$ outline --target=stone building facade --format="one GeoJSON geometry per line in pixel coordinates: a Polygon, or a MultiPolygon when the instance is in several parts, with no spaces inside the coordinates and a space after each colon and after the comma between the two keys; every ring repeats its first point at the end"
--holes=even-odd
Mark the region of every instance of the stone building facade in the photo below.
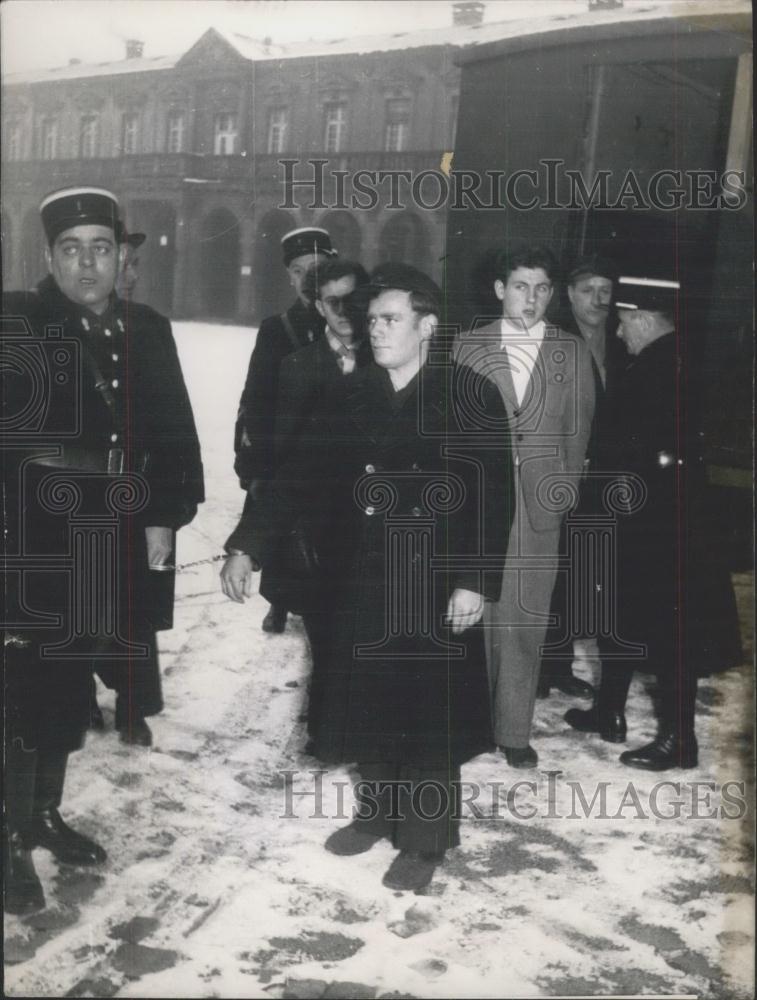
{"type": "Polygon", "coordinates": [[[454,29],[284,48],[211,29],[178,58],[145,58],[140,42],[127,42],[127,58],[112,64],[73,63],[59,69],[6,78],[3,103],[2,186],[3,277],[6,287],[30,287],[44,272],[43,245],[37,207],[46,192],[68,184],[104,185],[118,194],[129,229],[148,233],[141,255],[140,298],[172,316],[251,321],[284,307],[290,296],[278,249],[279,237],[291,227],[314,224],[326,227],[343,256],[358,257],[368,268],[385,259],[406,259],[439,276],[445,236],[446,207],[427,209],[392,200],[390,179],[381,171],[439,170],[444,153],[453,150],[460,72],[452,61],[459,24],[454,29]],[[355,198],[352,184],[357,170],[379,196],[355,198]],[[286,186],[286,180],[314,182],[286,186]]]}

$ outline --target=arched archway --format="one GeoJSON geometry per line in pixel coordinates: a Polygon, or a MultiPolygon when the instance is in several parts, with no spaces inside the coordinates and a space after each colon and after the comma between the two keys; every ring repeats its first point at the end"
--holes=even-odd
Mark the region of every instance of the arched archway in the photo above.
{"type": "Polygon", "coordinates": [[[359,225],[350,212],[343,210],[335,210],[327,213],[319,220],[318,225],[328,231],[331,237],[332,245],[337,249],[339,257],[359,262],[362,248],[362,234],[359,225]]]}
{"type": "Polygon", "coordinates": [[[423,271],[428,270],[429,252],[429,241],[425,226],[412,212],[404,212],[388,220],[381,231],[377,264],[389,261],[411,264],[423,271]]]}
{"type": "Polygon", "coordinates": [[[259,224],[255,240],[254,289],[256,318],[260,320],[270,315],[282,312],[290,305],[293,297],[288,275],[283,265],[280,243],[281,237],[290,230],[296,228],[297,224],[290,214],[278,209],[273,209],[264,215],[259,224]]]}
{"type": "Polygon", "coordinates": [[[20,264],[19,287],[24,288],[30,288],[37,284],[45,275],[47,271],[44,253],[45,243],[44,235],[38,210],[34,208],[28,210],[24,217],[22,228],[22,240],[20,264]]]}
{"type": "Polygon", "coordinates": [[[224,208],[216,208],[203,219],[201,230],[201,270],[202,312],[208,316],[222,318],[234,317],[237,313],[240,259],[240,243],[239,224],[233,213],[224,208]]]}

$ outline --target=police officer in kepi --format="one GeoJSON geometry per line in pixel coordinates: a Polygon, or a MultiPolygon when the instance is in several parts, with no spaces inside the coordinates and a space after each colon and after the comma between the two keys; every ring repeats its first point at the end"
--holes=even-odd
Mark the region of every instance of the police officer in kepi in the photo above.
{"type": "Polygon", "coordinates": [[[119,693],[116,723],[123,733],[132,733],[163,707],[154,632],[172,624],[174,532],[192,519],[204,495],[199,443],[169,321],[144,305],[126,305],[113,292],[124,249],[117,241],[118,201],[105,189],[82,187],[53,192],[40,205],[49,274],[34,291],[9,293],[2,301],[4,555],[7,572],[5,636],[5,910],[25,914],[46,905],[30,852],[42,846],[63,863],[93,865],[106,861],[106,851],[91,838],[70,828],[59,814],[69,754],[81,746],[89,719],[91,671],[109,672],[119,693]]]}
{"type": "MultiPolygon", "coordinates": [[[[280,239],[284,263],[297,296],[296,300],[284,313],[266,318],[261,323],[250,361],[245,385],[240,401],[235,430],[235,470],[241,485],[254,501],[263,483],[271,479],[275,469],[275,423],[278,399],[279,367],[284,357],[320,338],[324,332],[325,322],[305,293],[304,282],[308,270],[336,254],[327,231],[316,226],[293,229],[280,239]]],[[[273,603],[261,626],[266,632],[282,633],[286,627],[287,607],[273,603]]]]}
{"type": "Polygon", "coordinates": [[[703,458],[696,368],[679,283],[670,276],[619,276],[615,302],[619,320],[618,335],[630,356],[618,374],[608,416],[608,432],[602,435],[598,466],[609,480],[603,496],[616,512],[617,539],[615,574],[608,574],[616,589],[604,599],[616,609],[615,630],[599,642],[603,677],[594,707],[588,710],[570,709],[564,719],[578,731],[598,733],[605,742],[621,743],[626,739],[625,703],[635,669],[658,674],[659,702],[657,738],[620,756],[621,764],[650,771],[698,766],[698,748],[695,733],[695,708],[698,672],[738,664],[741,655],[735,601],[728,571],[712,538],[719,516],[710,499],[703,458]]]}

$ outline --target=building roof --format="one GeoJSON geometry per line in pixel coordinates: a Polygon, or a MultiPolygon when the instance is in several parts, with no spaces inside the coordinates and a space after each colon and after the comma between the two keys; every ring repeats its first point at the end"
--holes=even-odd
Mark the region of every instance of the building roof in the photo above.
{"type": "Polygon", "coordinates": [[[627,26],[670,19],[695,22],[703,18],[750,17],[752,8],[750,0],[625,0],[625,6],[615,9],[592,11],[577,8],[573,13],[540,13],[537,5],[533,17],[468,25],[450,25],[445,27],[359,36],[278,44],[268,39],[259,39],[212,27],[186,52],[171,56],[141,57],[98,63],[71,63],[62,67],[8,74],[3,78],[6,85],[51,82],[173,69],[186,55],[206,37],[214,35],[224,40],[242,58],[251,62],[386,52],[426,47],[447,47],[474,55],[476,49],[499,42],[538,41],[540,37],[565,32],[627,26]]]}

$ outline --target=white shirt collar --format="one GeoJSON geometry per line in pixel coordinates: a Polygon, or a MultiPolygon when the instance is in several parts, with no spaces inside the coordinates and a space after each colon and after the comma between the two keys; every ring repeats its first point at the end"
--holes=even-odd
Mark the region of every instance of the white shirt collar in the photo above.
{"type": "Polygon", "coordinates": [[[517,336],[523,337],[525,335],[532,341],[539,344],[544,338],[546,323],[543,319],[529,328],[524,327],[516,327],[503,317],[500,322],[501,338],[502,347],[505,347],[509,338],[517,336]]]}

